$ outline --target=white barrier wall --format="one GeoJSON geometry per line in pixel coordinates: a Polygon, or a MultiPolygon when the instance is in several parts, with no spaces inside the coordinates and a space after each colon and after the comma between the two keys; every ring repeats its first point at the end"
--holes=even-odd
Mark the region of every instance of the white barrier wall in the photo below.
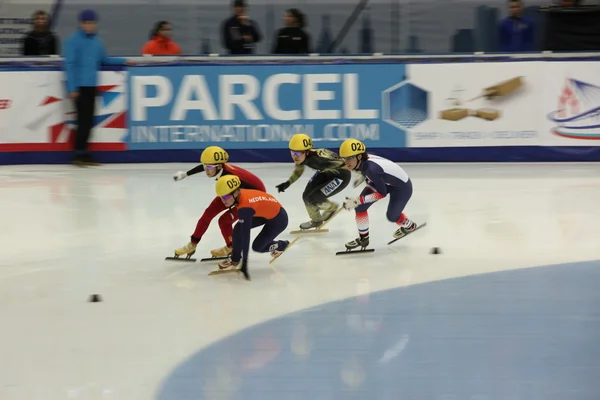
{"type": "MultiPolygon", "coordinates": [[[[600,159],[600,61],[537,61],[434,63],[403,63],[392,60],[374,62],[305,63],[224,62],[219,65],[192,63],[168,65],[140,65],[117,71],[102,71],[92,148],[106,162],[196,161],[197,155],[204,147],[214,144],[225,147],[239,162],[288,160],[287,144],[293,133],[304,132],[310,134],[319,146],[337,149],[342,141],[350,137],[363,140],[370,149],[398,161],[582,161],[600,159]]],[[[66,161],[74,128],[74,112],[65,92],[63,73],[58,70],[39,70],[29,67],[26,72],[17,68],[0,71],[0,163],[38,163],[66,161]]]]}

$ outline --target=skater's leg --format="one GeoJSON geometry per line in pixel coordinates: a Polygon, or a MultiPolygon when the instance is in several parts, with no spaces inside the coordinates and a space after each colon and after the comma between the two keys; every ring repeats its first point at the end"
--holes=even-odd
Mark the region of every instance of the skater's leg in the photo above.
{"type": "MultiPolygon", "coordinates": [[[[227,208],[225,206],[219,197],[216,197],[207,208],[197,223],[196,228],[191,237],[191,241],[184,246],[180,248],[175,249],[175,254],[180,256],[185,255],[194,254],[196,250],[197,245],[208,228],[209,225],[213,218],[227,208]]],[[[211,250],[211,254],[216,257],[222,256],[221,255],[215,255],[211,250]]],[[[227,253],[223,256],[227,256],[227,253]]]]}
{"type": "Polygon", "coordinates": [[[198,243],[208,228],[211,222],[216,216],[227,208],[219,197],[215,197],[208,207],[206,209],[201,217],[198,221],[194,232],[191,237],[192,243],[198,243]]]}
{"type": "MultiPolygon", "coordinates": [[[[237,223],[233,229],[233,248],[230,257],[233,262],[238,263],[242,258],[242,247],[243,235],[241,227],[241,224],[237,223]]],[[[252,229],[266,224],[267,221],[263,218],[253,218],[251,228],[252,229]]],[[[249,256],[245,254],[246,258],[249,256]]]]}
{"type": "Polygon", "coordinates": [[[237,210],[238,209],[234,208],[224,213],[219,217],[218,222],[221,232],[226,244],[226,246],[231,247],[232,245],[232,237],[233,225],[238,219],[237,210]]]}
{"type": "Polygon", "coordinates": [[[321,223],[329,219],[337,209],[339,205],[327,199],[337,194],[347,187],[351,179],[351,172],[348,170],[343,170],[338,173],[330,171],[317,173],[308,184],[303,193],[303,199],[311,221],[301,225],[302,230],[320,226],[321,223]]]}
{"type": "Polygon", "coordinates": [[[390,192],[390,200],[387,212],[387,218],[390,222],[394,222],[400,226],[393,234],[393,237],[397,239],[402,237],[416,229],[417,225],[407,217],[403,212],[413,193],[412,184],[410,180],[404,186],[390,192]]]}
{"type": "Polygon", "coordinates": [[[303,200],[308,214],[314,226],[318,226],[318,223],[321,222],[322,217],[318,205],[327,198],[318,190],[328,181],[329,176],[325,173],[321,172],[316,172],[308,183],[302,195],[303,200]]]}
{"type": "Polygon", "coordinates": [[[233,208],[225,212],[219,217],[218,222],[222,235],[225,241],[225,246],[214,249],[213,248],[210,252],[213,257],[225,257],[229,256],[232,250],[233,244],[233,239],[232,235],[233,229],[233,224],[238,220],[237,209],[233,208]]]}
{"type": "MultiPolygon", "coordinates": [[[[369,232],[369,221],[368,210],[375,202],[363,204],[358,205],[355,209],[355,218],[359,232],[360,236],[368,236],[369,232]]],[[[359,196],[362,197],[372,194],[374,191],[372,188],[367,186],[362,191],[359,196]]]]}
{"type": "Polygon", "coordinates": [[[411,180],[407,180],[409,181],[401,187],[389,191],[390,199],[386,215],[387,219],[391,222],[394,222],[400,224],[404,221],[405,217],[402,213],[411,197],[413,192],[411,180]]]}
{"type": "Polygon", "coordinates": [[[306,187],[303,193],[303,199],[305,203],[316,205],[326,202],[328,198],[337,194],[347,187],[351,179],[351,172],[348,170],[337,172],[330,171],[317,173],[311,180],[306,187]]]}
{"type": "MultiPolygon", "coordinates": [[[[345,244],[346,248],[350,250],[360,247],[363,248],[367,247],[369,243],[369,220],[368,209],[376,202],[367,203],[358,205],[355,209],[355,218],[359,235],[359,237],[345,244]]],[[[363,190],[360,195],[360,197],[371,195],[374,191],[372,188],[367,186],[363,190]]]]}
{"type": "Polygon", "coordinates": [[[284,208],[281,209],[278,215],[272,219],[267,221],[261,231],[252,243],[252,250],[259,253],[262,253],[278,251],[283,251],[289,242],[281,240],[274,240],[288,227],[288,215],[284,208]]]}

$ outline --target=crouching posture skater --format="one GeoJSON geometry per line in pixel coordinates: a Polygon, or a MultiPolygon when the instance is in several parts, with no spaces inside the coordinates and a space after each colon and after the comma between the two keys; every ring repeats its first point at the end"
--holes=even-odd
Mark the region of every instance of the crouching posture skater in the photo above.
{"type": "Polygon", "coordinates": [[[358,171],[366,181],[367,185],[358,197],[346,197],[344,208],[348,210],[354,209],[359,238],[344,244],[349,251],[358,248],[365,249],[369,243],[369,219],[368,210],[373,204],[389,195],[389,201],[386,216],[390,222],[396,223],[399,227],[393,234],[394,239],[402,238],[416,229],[417,225],[405,216],[403,212],[413,193],[412,183],[407,173],[400,166],[385,158],[368,154],[363,143],[355,139],[348,139],[342,143],[339,152],[349,170],[358,171]]]}
{"type": "MultiPolygon", "coordinates": [[[[186,172],[182,171],[177,172],[173,177],[175,181],[181,180],[188,176],[203,172],[206,172],[207,177],[217,179],[224,176],[230,176],[234,175],[240,178],[242,188],[253,189],[265,191],[265,187],[263,183],[257,176],[246,170],[228,163],[229,156],[225,150],[216,146],[209,146],[201,154],[201,164],[186,172]]],[[[219,197],[215,197],[197,222],[195,230],[192,235],[188,244],[180,248],[175,249],[175,257],[183,256],[190,257],[196,252],[197,245],[198,245],[213,219],[227,209],[219,197]]],[[[238,220],[235,210],[230,210],[221,215],[218,220],[218,224],[225,242],[225,246],[210,251],[213,258],[227,258],[231,252],[233,224],[238,220]]]]}
{"type": "Polygon", "coordinates": [[[270,252],[272,257],[279,257],[289,245],[289,241],[275,239],[288,227],[288,216],[286,211],[278,201],[271,195],[263,191],[241,188],[241,181],[236,175],[226,175],[218,179],[216,186],[216,193],[221,199],[225,207],[232,209],[236,209],[239,220],[233,230],[233,248],[229,259],[219,262],[219,269],[235,268],[241,263],[240,271],[244,273],[245,278],[249,280],[248,263],[251,235],[251,229],[262,226],[261,230],[252,243],[252,250],[259,253],[265,253],[270,252]]]}

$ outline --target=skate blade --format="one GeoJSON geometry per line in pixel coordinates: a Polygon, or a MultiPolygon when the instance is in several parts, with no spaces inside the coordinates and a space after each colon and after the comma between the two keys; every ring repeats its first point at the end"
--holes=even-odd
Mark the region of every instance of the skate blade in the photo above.
{"type": "Polygon", "coordinates": [[[426,222],[422,224],[417,226],[413,231],[399,238],[394,239],[386,244],[390,245],[396,242],[397,241],[402,239],[414,233],[423,227],[424,227],[428,224],[426,222]]]}
{"type": "Polygon", "coordinates": [[[178,261],[196,262],[198,260],[194,258],[176,257],[166,257],[165,260],[178,261]]]}
{"type": "Polygon", "coordinates": [[[275,260],[279,258],[295,243],[300,239],[300,237],[296,237],[293,241],[289,243],[289,244],[282,254],[277,257],[273,257],[270,261],[269,264],[272,264],[275,260]]]}
{"type": "Polygon", "coordinates": [[[200,260],[201,262],[214,261],[219,261],[228,259],[228,257],[218,257],[212,256],[214,257],[207,258],[203,258],[200,260]]]}
{"type": "Polygon", "coordinates": [[[241,270],[238,268],[234,268],[230,269],[216,270],[209,272],[208,276],[222,275],[224,274],[235,273],[233,272],[241,273],[241,270]]]}
{"type": "Polygon", "coordinates": [[[336,256],[339,255],[347,255],[361,253],[371,253],[375,251],[375,249],[365,249],[363,250],[348,250],[344,251],[336,252],[336,256]]]}
{"type": "Polygon", "coordinates": [[[313,228],[311,229],[304,229],[292,231],[290,231],[290,234],[300,234],[319,233],[326,233],[330,231],[327,229],[321,229],[313,228]]]}

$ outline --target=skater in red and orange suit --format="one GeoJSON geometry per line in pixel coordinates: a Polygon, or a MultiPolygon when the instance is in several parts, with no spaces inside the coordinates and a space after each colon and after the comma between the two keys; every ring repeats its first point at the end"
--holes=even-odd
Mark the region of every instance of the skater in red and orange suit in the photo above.
{"type": "MultiPolygon", "coordinates": [[[[186,245],[180,248],[175,249],[175,256],[185,256],[189,257],[195,253],[197,245],[208,228],[211,221],[219,214],[226,210],[228,210],[219,217],[218,222],[221,232],[225,241],[224,247],[209,251],[213,257],[228,257],[232,251],[232,243],[233,225],[238,219],[237,210],[226,207],[219,197],[215,197],[198,221],[194,232],[191,236],[191,241],[186,245]]],[[[229,157],[226,151],[219,147],[215,146],[210,146],[203,151],[201,155],[201,164],[194,168],[186,172],[182,171],[177,172],[173,177],[176,182],[189,176],[206,171],[207,177],[218,179],[223,176],[234,175],[240,178],[242,188],[262,191],[266,191],[264,184],[257,176],[246,170],[236,166],[231,165],[227,163],[229,157]]]]}

